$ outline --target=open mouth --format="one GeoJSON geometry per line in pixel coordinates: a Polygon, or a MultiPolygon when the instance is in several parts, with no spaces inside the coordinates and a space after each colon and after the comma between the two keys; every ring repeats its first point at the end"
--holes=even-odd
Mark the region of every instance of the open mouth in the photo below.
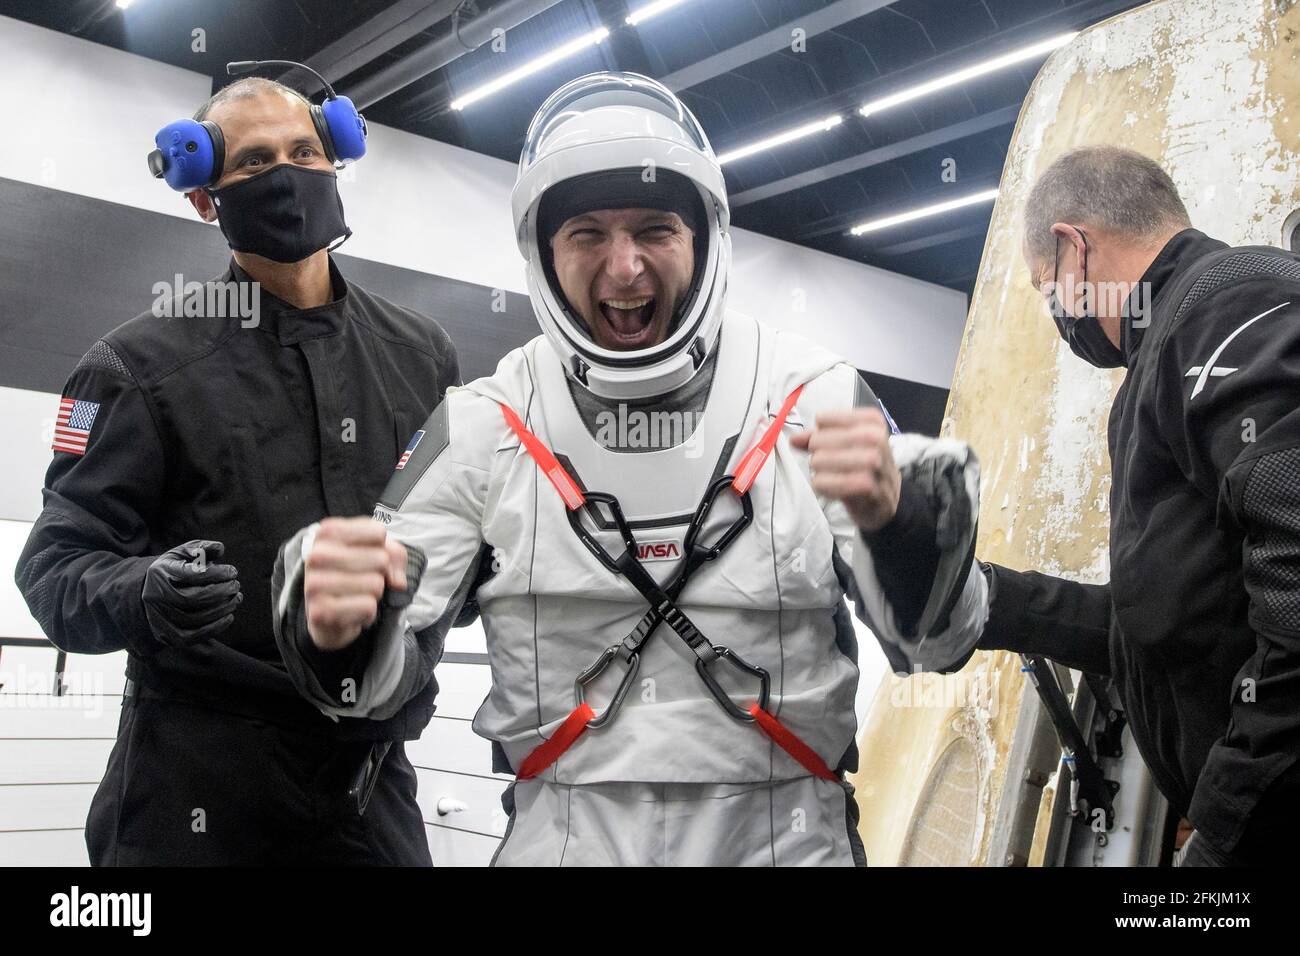
{"type": "Polygon", "coordinates": [[[641,297],[630,299],[604,299],[600,301],[599,308],[615,340],[622,346],[633,347],[648,344],[651,323],[655,313],[656,300],[652,297],[641,297]]]}

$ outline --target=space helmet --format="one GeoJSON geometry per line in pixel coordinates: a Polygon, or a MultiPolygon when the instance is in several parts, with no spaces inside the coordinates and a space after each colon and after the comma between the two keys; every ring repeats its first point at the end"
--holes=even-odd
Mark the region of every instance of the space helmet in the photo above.
{"type": "Polygon", "coordinates": [[[691,380],[716,345],[723,312],[730,264],[729,209],[721,167],[698,121],[671,91],[653,79],[632,73],[602,72],[575,79],[554,92],[536,113],[527,132],[511,200],[517,243],[527,262],[528,290],[537,321],[571,377],[594,394],[614,400],[644,398],[665,393],[691,380]],[[555,276],[549,239],[567,216],[600,208],[638,207],[680,210],[695,234],[694,273],[661,343],[636,350],[613,350],[598,346],[581,315],[570,306],[555,276]]]}

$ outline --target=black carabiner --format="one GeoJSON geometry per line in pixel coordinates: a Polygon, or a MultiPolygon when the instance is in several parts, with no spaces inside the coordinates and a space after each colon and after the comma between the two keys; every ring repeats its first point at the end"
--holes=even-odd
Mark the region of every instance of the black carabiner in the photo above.
{"type": "MultiPolygon", "coordinates": [[[[591,718],[587,723],[588,728],[595,729],[602,727],[620,710],[623,702],[639,670],[640,656],[635,650],[625,655],[627,668],[611,700],[602,713],[591,718]]],[[[586,702],[586,688],[600,677],[625,647],[624,642],[608,647],[595,662],[579,674],[575,682],[575,701],[579,706],[586,702]]]]}
{"type": "MultiPolygon", "coordinates": [[[[760,709],[767,711],[770,697],[770,675],[765,669],[750,664],[729,648],[719,645],[713,645],[712,649],[716,656],[716,660],[728,662],[739,671],[759,680],[760,688],[757,702],[760,709]]],[[[755,720],[754,716],[736,705],[710,672],[708,662],[697,657],[695,669],[716,701],[728,715],[740,721],[751,722],[755,720]]]]}
{"type": "Polygon", "coordinates": [[[604,726],[619,711],[639,669],[639,652],[661,622],[667,621],[670,628],[695,655],[695,668],[712,696],[728,715],[742,722],[753,722],[753,715],[735,705],[708,669],[720,659],[760,682],[758,705],[766,711],[770,693],[770,675],[763,669],[749,664],[727,647],[712,645],[675,602],[688,579],[701,565],[721,555],[753,520],[753,507],[748,491],[737,492],[742,512],[712,544],[701,544],[698,540],[708,516],[723,490],[734,485],[734,476],[725,475],[713,480],[697,507],[683,540],[684,556],[666,587],[660,587],[638,559],[637,543],[615,495],[585,491],[586,502],[581,508],[568,510],[568,521],[582,543],[606,568],[625,577],[650,604],[638,624],[619,644],[611,645],[575,679],[575,699],[578,706],[585,702],[587,687],[600,677],[621,653],[628,667],[605,711],[588,721],[589,729],[604,726]],[[616,557],[610,554],[582,522],[580,511],[587,510],[594,520],[600,521],[592,502],[608,507],[625,549],[616,557]]]}
{"type": "Polygon", "coordinates": [[[575,707],[585,703],[587,686],[595,682],[620,654],[624,658],[627,669],[618,686],[613,697],[602,713],[588,721],[587,728],[598,728],[604,725],[618,712],[639,669],[640,651],[662,619],[656,608],[652,608],[642,618],[634,629],[619,643],[606,648],[598,658],[581,673],[575,681],[575,707]]]}
{"type": "Polygon", "coordinates": [[[598,513],[590,507],[592,502],[604,504],[609,508],[624,545],[625,551],[635,557],[637,544],[623,513],[618,501],[613,495],[599,492],[584,492],[585,503],[582,507],[567,510],[568,521],[582,543],[607,569],[615,573],[621,573],[618,560],[609,554],[592,533],[588,531],[581,521],[581,512],[586,511],[598,520],[598,513]]]}
{"type": "Polygon", "coordinates": [[[701,501],[688,527],[683,544],[683,550],[693,557],[698,552],[701,556],[698,562],[716,559],[753,520],[753,508],[748,490],[737,493],[743,512],[720,537],[713,545],[698,545],[697,540],[706,519],[721,492],[727,488],[734,486],[734,476],[723,475],[711,484],[701,501]]]}

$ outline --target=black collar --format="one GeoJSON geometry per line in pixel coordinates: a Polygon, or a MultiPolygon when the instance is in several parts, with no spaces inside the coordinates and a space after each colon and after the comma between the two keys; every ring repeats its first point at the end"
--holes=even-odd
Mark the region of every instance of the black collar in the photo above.
{"type": "Polygon", "coordinates": [[[1171,288],[1174,279],[1205,255],[1228,247],[1226,243],[1211,238],[1197,229],[1189,228],[1174,235],[1165,245],[1141,277],[1134,295],[1148,306],[1146,310],[1133,309],[1126,313],[1122,329],[1122,348],[1125,357],[1124,366],[1130,366],[1151,324],[1151,318],[1165,303],[1165,293],[1171,288]],[[1141,290],[1145,283],[1149,289],[1149,295],[1144,296],[1141,290]]]}
{"type": "MultiPolygon", "coordinates": [[[[289,345],[306,340],[334,335],[342,331],[349,319],[352,298],[347,284],[332,257],[328,257],[333,301],[313,308],[300,309],[259,287],[259,304],[258,327],[277,336],[281,344],[289,345]]],[[[253,282],[251,278],[232,257],[224,279],[228,282],[253,282]]]]}

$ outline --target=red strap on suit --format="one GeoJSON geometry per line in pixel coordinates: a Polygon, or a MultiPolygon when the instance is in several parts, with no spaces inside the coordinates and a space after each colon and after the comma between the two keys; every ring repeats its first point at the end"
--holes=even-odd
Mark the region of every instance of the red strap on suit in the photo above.
{"type": "MultiPolygon", "coordinates": [[[[516,413],[505,404],[500,404],[505,420],[544,475],[556,489],[569,510],[580,508],[586,502],[582,491],[548,448],[525,426],[516,413]]],[[[519,768],[517,778],[522,780],[532,779],[547,769],[583,735],[595,713],[585,701],[574,709],[552,736],[532,751],[519,768]]],[[[838,777],[812,749],[772,714],[754,703],[748,709],[759,729],[809,772],[824,780],[838,782],[838,777]]],[[[738,494],[747,493],[773,451],[782,429],[804,386],[799,386],[784,401],[777,415],[754,446],[749,449],[738,464],[733,485],[738,494]]]]}

